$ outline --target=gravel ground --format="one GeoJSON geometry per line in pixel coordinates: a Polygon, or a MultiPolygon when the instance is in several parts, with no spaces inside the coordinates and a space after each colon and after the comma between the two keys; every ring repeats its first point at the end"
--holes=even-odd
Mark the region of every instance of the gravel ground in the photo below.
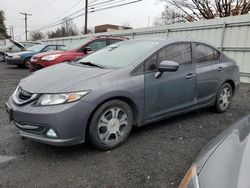
{"type": "Polygon", "coordinates": [[[239,119],[250,112],[250,85],[242,84],[240,90],[234,98],[230,109],[225,114],[217,114],[208,109],[201,110],[190,113],[138,128],[133,129],[131,135],[126,143],[117,149],[107,152],[101,152],[94,149],[89,144],[85,144],[69,147],[54,147],[34,142],[27,139],[23,140],[18,136],[18,132],[14,126],[9,124],[7,115],[5,111],[5,102],[12,93],[17,85],[20,79],[28,75],[28,71],[0,63],[0,173],[0,187],[99,187],[164,187],[168,188],[177,187],[181,179],[200,151],[213,137],[239,119]],[[6,156],[11,157],[10,160],[6,160],[6,156]],[[8,162],[1,163],[1,159],[8,162]]]}

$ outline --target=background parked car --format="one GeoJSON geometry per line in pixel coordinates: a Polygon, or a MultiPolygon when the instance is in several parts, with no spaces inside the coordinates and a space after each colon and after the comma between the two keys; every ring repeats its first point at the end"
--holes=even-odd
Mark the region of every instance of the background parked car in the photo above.
{"type": "Polygon", "coordinates": [[[64,48],[64,51],[51,52],[41,53],[33,56],[30,61],[30,71],[35,71],[49,66],[67,61],[70,61],[79,59],[85,56],[91,52],[94,52],[114,43],[121,41],[126,39],[126,38],[107,36],[96,36],[98,37],[94,37],[86,38],[82,40],[77,40],[73,42],[69,45],[64,48]]]}
{"type": "Polygon", "coordinates": [[[28,50],[26,49],[35,45],[41,44],[41,42],[36,42],[30,41],[32,42],[27,41],[23,42],[19,42],[12,39],[10,39],[10,42],[12,42],[8,45],[6,45],[0,48],[0,62],[4,61],[5,59],[5,55],[6,53],[10,53],[22,51],[28,50]]]}
{"type": "Polygon", "coordinates": [[[202,42],[167,38],[155,38],[153,39],[135,39],[116,43],[87,56],[75,63],[63,63],[40,71],[22,80],[14,93],[6,104],[10,117],[19,129],[22,136],[53,145],[70,145],[84,142],[87,134],[92,144],[100,149],[111,149],[123,143],[129,135],[133,125],[141,126],[150,123],[175,115],[190,111],[212,106],[218,112],[225,112],[229,107],[232,98],[239,85],[239,70],[234,60],[229,58],[215,48],[202,42]]]}
{"type": "Polygon", "coordinates": [[[249,176],[250,170],[249,166],[250,162],[250,144],[249,140],[250,136],[250,115],[243,118],[232,126],[230,127],[215,138],[205,147],[195,162],[186,174],[179,188],[250,188],[250,181],[249,176]]]}
{"type": "Polygon", "coordinates": [[[36,54],[44,52],[51,51],[61,50],[64,46],[65,45],[54,44],[44,45],[40,44],[31,47],[27,49],[27,51],[20,52],[14,53],[7,53],[5,57],[7,63],[9,64],[16,65],[19,67],[24,67],[29,68],[29,62],[31,57],[36,54]]]}

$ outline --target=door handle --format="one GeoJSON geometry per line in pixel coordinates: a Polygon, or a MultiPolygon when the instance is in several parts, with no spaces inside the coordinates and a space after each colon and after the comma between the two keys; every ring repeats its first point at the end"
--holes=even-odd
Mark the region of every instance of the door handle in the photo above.
{"type": "Polygon", "coordinates": [[[217,70],[219,72],[223,70],[223,67],[218,67],[217,70]]]}
{"type": "Polygon", "coordinates": [[[186,75],[186,79],[191,79],[195,77],[197,75],[194,73],[190,73],[186,75]]]}

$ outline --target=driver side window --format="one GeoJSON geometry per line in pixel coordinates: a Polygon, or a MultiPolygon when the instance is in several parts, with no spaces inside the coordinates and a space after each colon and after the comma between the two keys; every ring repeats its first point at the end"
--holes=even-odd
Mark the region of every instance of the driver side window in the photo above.
{"type": "Polygon", "coordinates": [[[86,46],[91,48],[93,52],[97,51],[105,47],[106,47],[107,43],[106,45],[107,41],[105,40],[99,40],[95,41],[89,44],[90,45],[86,46]]]}
{"type": "Polygon", "coordinates": [[[179,44],[175,44],[170,46],[168,46],[159,51],[158,60],[158,64],[163,61],[169,60],[167,61],[173,61],[179,63],[180,65],[184,65],[191,64],[191,44],[189,43],[183,43],[179,44]]]}

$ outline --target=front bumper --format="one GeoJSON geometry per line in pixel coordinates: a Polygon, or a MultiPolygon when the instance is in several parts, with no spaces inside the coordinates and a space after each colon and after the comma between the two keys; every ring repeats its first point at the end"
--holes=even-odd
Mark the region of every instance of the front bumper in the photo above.
{"type": "Polygon", "coordinates": [[[16,65],[21,65],[25,62],[21,59],[15,59],[7,57],[5,57],[5,61],[7,64],[16,65]]]}
{"type": "Polygon", "coordinates": [[[41,69],[45,67],[44,65],[39,63],[30,61],[30,66],[29,67],[31,72],[33,72],[41,69]]]}
{"type": "Polygon", "coordinates": [[[7,101],[6,105],[8,113],[12,113],[10,116],[16,126],[20,131],[20,135],[27,138],[44,143],[51,145],[62,146],[74,145],[77,144],[85,142],[85,135],[88,119],[94,107],[93,105],[80,100],[80,101],[72,103],[60,105],[38,107],[31,103],[19,106],[14,103],[12,97],[7,101]],[[53,138],[46,135],[46,134],[50,128],[56,133],[57,137],[53,138]]]}

